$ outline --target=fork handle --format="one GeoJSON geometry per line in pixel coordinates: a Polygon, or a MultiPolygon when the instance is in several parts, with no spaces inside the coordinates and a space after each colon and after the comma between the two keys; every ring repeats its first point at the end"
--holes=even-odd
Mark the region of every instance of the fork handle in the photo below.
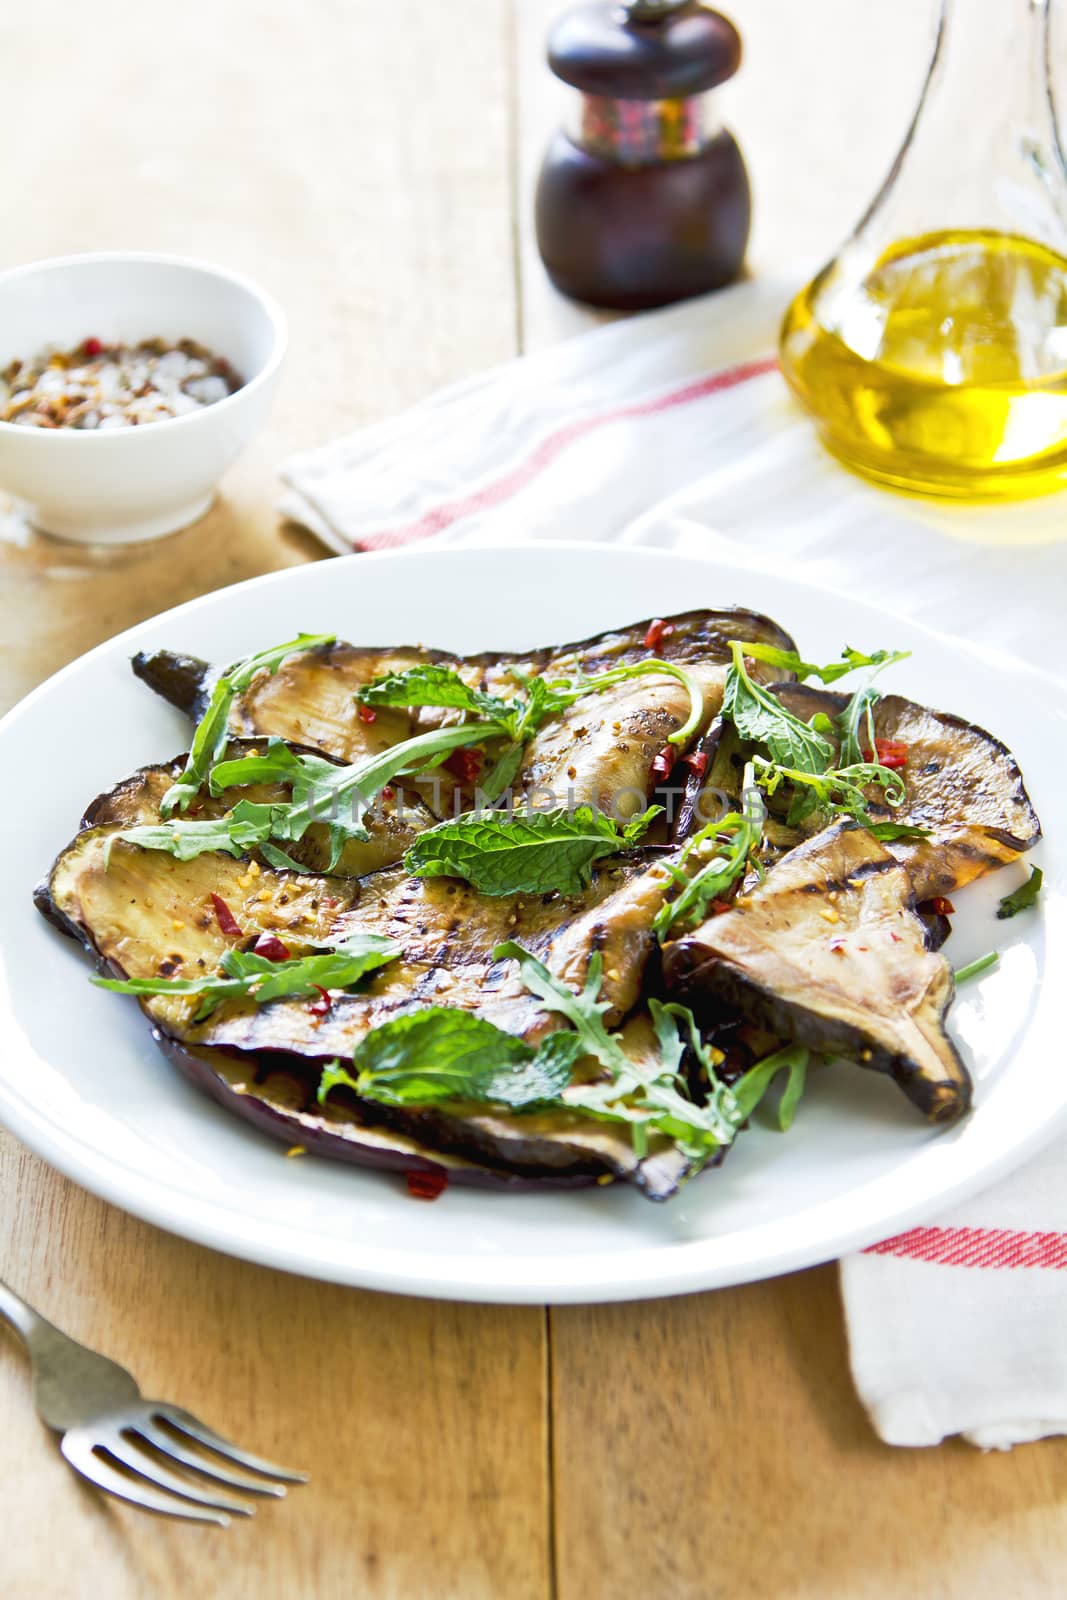
{"type": "Polygon", "coordinates": [[[52,1325],[0,1279],[0,1316],[10,1324],[30,1347],[36,1335],[52,1330],[52,1325]]]}

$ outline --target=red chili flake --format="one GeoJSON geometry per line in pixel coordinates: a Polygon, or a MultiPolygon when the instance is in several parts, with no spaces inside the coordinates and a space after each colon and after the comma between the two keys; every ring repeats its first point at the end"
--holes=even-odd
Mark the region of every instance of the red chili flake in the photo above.
{"type": "Polygon", "coordinates": [[[719,916],[725,914],[733,909],[731,903],[720,899],[712,900],[711,907],[712,916],[719,916]]]}
{"type": "Polygon", "coordinates": [[[653,778],[657,784],[664,783],[670,776],[677,758],[675,750],[669,746],[664,746],[653,760],[651,771],[653,778]]]}
{"type": "Polygon", "coordinates": [[[955,914],[955,908],[953,903],[949,899],[942,897],[934,897],[928,903],[933,913],[940,915],[947,916],[955,914]]]}
{"type": "Polygon", "coordinates": [[[336,898],[332,896],[323,896],[322,901],[322,906],[327,909],[335,909],[338,903],[336,898]]]}
{"type": "Polygon", "coordinates": [[[483,757],[482,750],[474,749],[460,749],[452,753],[442,765],[462,784],[474,784],[480,775],[483,757]]]}
{"type": "Polygon", "coordinates": [[[902,741],[883,739],[875,739],[875,748],[880,764],[891,770],[901,769],[906,766],[908,746],[902,741]]]}
{"type": "Polygon", "coordinates": [[[366,724],[373,724],[376,720],[376,711],[372,708],[361,703],[358,708],[358,716],[360,721],[366,724]]]}
{"type": "Polygon", "coordinates": [[[656,618],[650,624],[644,637],[644,646],[648,649],[653,650],[657,648],[665,638],[670,637],[674,630],[672,625],[665,623],[663,619],[656,618]]]}
{"type": "Polygon", "coordinates": [[[405,1176],[409,1193],[414,1198],[431,1201],[437,1199],[447,1188],[449,1180],[447,1173],[439,1170],[427,1171],[408,1171],[405,1176]]]}
{"type": "Polygon", "coordinates": [[[228,937],[242,937],[243,932],[228,904],[218,894],[211,892],[210,898],[213,905],[218,925],[221,932],[228,937]]]}
{"type": "Polygon", "coordinates": [[[291,954],[289,949],[276,935],[264,932],[260,934],[253,946],[252,952],[273,962],[279,962],[291,959],[291,954]]]}
{"type": "Polygon", "coordinates": [[[315,984],[311,986],[318,990],[320,999],[309,1003],[308,1010],[313,1016],[323,1017],[327,1015],[332,1007],[333,1001],[328,991],[320,985],[315,984]]]}
{"type": "Polygon", "coordinates": [[[104,348],[102,341],[98,338],[94,337],[89,337],[84,342],[84,350],[87,357],[95,357],[100,355],[104,348]]]}
{"type": "Polygon", "coordinates": [[[709,760],[707,752],[695,751],[688,754],[681,758],[683,764],[690,768],[695,777],[702,779],[706,772],[709,760]]]}
{"type": "Polygon", "coordinates": [[[846,941],[841,938],[834,938],[829,941],[829,948],[831,952],[838,954],[844,954],[846,941]]]}
{"type": "Polygon", "coordinates": [[[890,933],[890,937],[893,942],[902,942],[901,936],[891,931],[890,933]]]}
{"type": "Polygon", "coordinates": [[[382,798],[386,800],[392,800],[395,796],[396,791],[394,787],[390,785],[384,785],[381,791],[382,798]]]}

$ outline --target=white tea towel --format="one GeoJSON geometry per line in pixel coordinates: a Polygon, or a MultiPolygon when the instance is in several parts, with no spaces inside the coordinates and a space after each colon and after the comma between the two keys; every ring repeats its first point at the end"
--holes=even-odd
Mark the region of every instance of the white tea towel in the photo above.
{"type": "MultiPolygon", "coordinates": [[[[338,551],[398,548],[424,539],[505,543],[518,539],[590,539],[655,545],[779,572],[787,568],[949,632],[957,630],[1049,667],[1060,659],[1061,611],[1067,592],[1067,495],[987,508],[915,501],[880,490],[846,473],[820,449],[810,423],[791,401],[774,363],[775,334],[790,286],[763,281],[598,330],[449,389],[399,417],[286,463],[283,509],[338,551]]],[[[1061,1142],[1018,1173],[943,1217],[844,1261],[842,1277],[854,1378],[877,1431],[890,1443],[922,1446],[959,1432],[980,1446],[1003,1446],[1067,1430],[1067,1175],[1061,1142]]]]}

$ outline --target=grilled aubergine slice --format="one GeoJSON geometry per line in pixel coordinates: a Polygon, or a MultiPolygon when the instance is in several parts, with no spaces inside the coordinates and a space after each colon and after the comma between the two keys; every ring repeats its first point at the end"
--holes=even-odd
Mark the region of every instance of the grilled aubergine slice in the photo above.
{"type": "Polygon", "coordinates": [[[942,956],[929,950],[907,871],[869,832],[850,823],[839,823],[797,846],[771,867],[764,882],[739,896],[732,909],[665,947],[664,972],[667,988],[694,1006],[729,1007],[780,1036],[890,1074],[924,1113],[935,1121],[952,1121],[970,1108],[971,1079],[943,1024],[953,997],[953,972],[942,956]]]}
{"type": "MultiPolygon", "coordinates": [[[[637,1158],[627,1131],[563,1110],[516,1114],[471,1105],[438,1110],[387,1107],[335,1093],[350,1117],[340,1132],[336,1109],[321,1113],[312,1098],[324,1063],[348,1056],[371,1027],[429,1004],[463,1007],[532,1042],[558,1023],[522,985],[515,962],[493,960],[496,944],[515,938],[573,987],[581,986],[594,951],[601,953],[608,1024],[622,1024],[640,1001],[644,970],[653,947],[652,923],[670,879],[661,858],[652,851],[617,857],[601,868],[584,894],[488,898],[451,879],[414,880],[395,866],[359,879],[277,871],[264,864],[211,852],[184,862],[115,837],[130,820],[155,821],[151,799],[163,792],[172,768],[146,770],[93,804],[88,823],[60,856],[37,898],[41,910],[121,977],[187,977],[214,970],[226,948],[249,948],[262,933],[274,933],[297,956],[358,930],[386,935],[400,945],[401,957],[372,976],[361,993],[337,996],[324,1016],[303,1001],[228,1000],[198,1023],[196,998],[167,995],[142,1000],[159,1042],[187,1073],[249,1118],[295,1143],[314,1131],[315,1147],[361,1160],[367,1149],[357,1130],[374,1126],[378,1140],[397,1134],[402,1165],[413,1147],[450,1157],[458,1180],[478,1171],[561,1178],[616,1176],[632,1181],[654,1198],[666,1198],[688,1173],[688,1162],[668,1141],[652,1138],[646,1157],[637,1158]],[[214,898],[218,896],[243,933],[239,940],[223,932],[214,898]],[[264,1092],[234,1093],[233,1074],[247,1085],[263,1078],[264,1092]],[[283,1108],[277,1087],[279,1072],[290,1079],[289,1104],[283,1108]]],[[[648,1019],[639,1010],[623,1027],[627,1047],[641,1053],[653,1048],[648,1019]]]]}
{"type": "MultiPolygon", "coordinates": [[[[362,648],[340,643],[295,654],[272,676],[262,673],[236,701],[231,716],[232,731],[243,736],[272,735],[314,747],[351,763],[449,719],[452,714],[431,709],[409,711],[379,708],[372,723],[361,720],[354,693],[382,674],[398,673],[427,661],[451,667],[477,688],[509,698],[518,692],[514,673],[554,677],[578,672],[594,675],[653,656],[687,667],[705,695],[705,722],[718,710],[730,657],[729,640],[740,638],[792,649],[793,641],[776,623],[757,613],[730,608],[695,611],[606,633],[578,643],[517,654],[485,653],[463,657],[419,647],[387,649],[362,648]]],[[[591,802],[627,815],[642,809],[657,782],[652,769],[669,736],[683,723],[689,711],[686,691],[675,679],[648,677],[632,680],[580,701],[531,740],[514,787],[523,793],[536,789],[553,794],[559,804],[591,802]]],[[[134,656],[134,673],[172,703],[196,718],[205,709],[217,672],[204,662],[164,651],[134,656]]],[[[436,816],[449,815],[470,802],[474,790],[442,769],[435,781],[418,788],[436,816]]],[[[767,679],[782,674],[759,666],[755,672],[767,679]]]]}
{"type": "MultiPolygon", "coordinates": [[[[906,867],[918,902],[946,896],[979,876],[1014,861],[1037,844],[1042,831],[1016,759],[1003,743],[981,728],[951,714],[936,711],[896,695],[884,695],[874,706],[875,738],[906,745],[906,761],[901,773],[907,790],[902,806],[892,809],[880,804],[878,788],[868,791],[873,819],[909,824],[927,830],[927,837],[887,841],[886,850],[906,867]]],[[[715,719],[697,747],[709,757],[702,777],[688,779],[677,815],[673,837],[683,839],[709,818],[710,797],[702,807],[701,796],[738,795],[744,755],[734,730],[715,719]]],[[[820,712],[834,719],[848,703],[848,696],[791,682],[773,687],[786,707],[808,722],[820,712]]],[[[772,855],[788,850],[823,826],[818,816],[812,816],[797,830],[771,815],[766,836],[772,855]]]]}

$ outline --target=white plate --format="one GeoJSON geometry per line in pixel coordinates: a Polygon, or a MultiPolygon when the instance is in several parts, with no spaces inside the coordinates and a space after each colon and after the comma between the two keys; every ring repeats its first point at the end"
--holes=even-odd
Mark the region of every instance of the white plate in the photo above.
{"type": "Polygon", "coordinates": [[[179,607],[104,644],[42,686],[0,723],[5,822],[0,871],[0,1121],[61,1171],[113,1203],[183,1236],[262,1263],[340,1282],[408,1293],[487,1301],[564,1302],[651,1297],[751,1280],[835,1257],[935,1214],[947,1201],[982,1187],[1045,1140],[1067,1103],[1060,1003],[1042,980],[1046,968],[1063,973],[1067,878],[1063,790],[1067,688],[1047,676],[842,596],[762,574],[635,549],[553,545],[509,549],[417,551],[323,562],[252,581],[179,607]],[[976,1110],[957,1128],[930,1129],[887,1078],[840,1064],[816,1075],[789,1137],[758,1129],[744,1135],[727,1162],[660,1207],[621,1187],[514,1196],[452,1188],[433,1205],[412,1200],[397,1179],[311,1157],[295,1160],[180,1079],[156,1051],[138,1008],[89,985],[86,955],[44,923],[30,905],[31,887],[72,833],[85,802],[136,767],[186,747],[188,724],[132,677],[127,660],[136,648],[168,647],[226,660],[302,631],[331,631],[360,643],[424,642],[461,651],[560,642],[658,613],[734,603],[768,612],[793,633],[808,659],[831,659],[843,646],[912,648],[914,658],[894,670],[893,688],[986,725],[1016,750],[1049,838],[1039,852],[1048,884],[1040,912],[997,923],[996,898],[1026,875],[1015,867],[963,894],[950,952],[957,964],[995,945],[1003,952],[999,969],[960,992],[952,1027],[977,1077],[976,1110]]]}

